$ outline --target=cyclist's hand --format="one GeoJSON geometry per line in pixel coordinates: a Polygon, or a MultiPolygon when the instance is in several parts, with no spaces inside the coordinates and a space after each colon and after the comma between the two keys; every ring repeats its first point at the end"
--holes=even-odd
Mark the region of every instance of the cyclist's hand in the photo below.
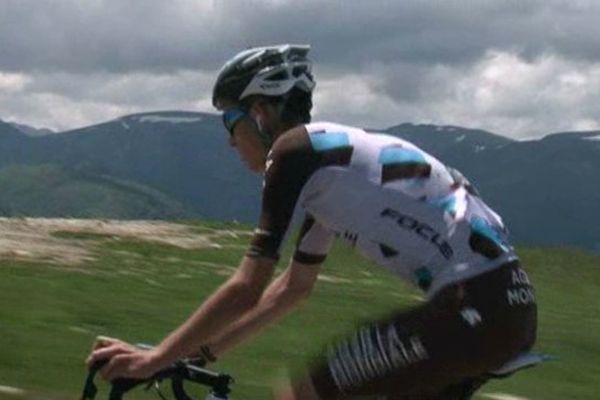
{"type": "Polygon", "coordinates": [[[119,339],[106,336],[97,336],[95,341],[92,347],[92,353],[97,350],[112,346],[116,344],[120,344],[126,347],[128,346],[133,347],[133,346],[119,339]]]}
{"type": "Polygon", "coordinates": [[[161,368],[156,351],[152,350],[142,350],[130,344],[118,339],[103,337],[99,337],[94,344],[92,351],[86,361],[88,367],[101,360],[107,359],[111,360],[100,370],[100,374],[106,381],[111,381],[117,378],[133,378],[142,379],[150,377],[161,368]]]}
{"type": "Polygon", "coordinates": [[[87,367],[89,368],[98,361],[105,359],[109,359],[115,354],[133,351],[133,346],[121,340],[114,338],[103,336],[98,336],[93,344],[92,349],[86,360],[87,367]]]}

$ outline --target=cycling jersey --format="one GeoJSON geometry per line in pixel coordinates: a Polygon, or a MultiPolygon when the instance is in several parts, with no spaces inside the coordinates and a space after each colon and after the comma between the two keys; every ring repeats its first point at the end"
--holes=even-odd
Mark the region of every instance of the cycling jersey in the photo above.
{"type": "Polygon", "coordinates": [[[516,259],[500,217],[484,203],[470,183],[457,171],[450,168],[410,142],[388,135],[368,133],[358,128],[323,122],[309,124],[286,133],[277,139],[267,159],[261,215],[248,255],[277,258],[289,230],[295,210],[302,209],[306,214],[293,258],[301,263],[312,264],[323,262],[333,239],[340,236],[368,258],[432,294],[447,285],[491,270],[516,259]]]}

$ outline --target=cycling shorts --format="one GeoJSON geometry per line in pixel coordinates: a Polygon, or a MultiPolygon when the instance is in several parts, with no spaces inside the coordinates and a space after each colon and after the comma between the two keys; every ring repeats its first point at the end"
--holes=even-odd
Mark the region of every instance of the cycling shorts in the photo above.
{"type": "Polygon", "coordinates": [[[489,371],[497,368],[520,353],[531,349],[536,337],[537,315],[534,289],[519,261],[514,261],[489,272],[444,288],[430,300],[410,310],[400,312],[385,320],[365,325],[347,339],[328,347],[310,372],[313,384],[321,399],[334,399],[357,396],[377,396],[388,399],[450,399],[469,398],[457,392],[457,388],[468,387],[489,371]]]}

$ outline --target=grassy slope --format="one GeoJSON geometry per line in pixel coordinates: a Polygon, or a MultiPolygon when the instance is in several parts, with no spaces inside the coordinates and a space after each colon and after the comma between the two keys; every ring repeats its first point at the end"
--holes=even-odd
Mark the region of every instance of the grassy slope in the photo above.
{"type": "MultiPolygon", "coordinates": [[[[106,334],[134,341],[156,342],[185,318],[226,276],[228,268],[216,265],[236,266],[247,239],[245,235],[220,240],[224,248],[189,251],[145,243],[130,242],[94,235],[81,235],[78,239],[93,241],[97,247],[97,261],[89,265],[74,267],[18,262],[0,261],[0,385],[20,387],[34,394],[29,398],[68,399],[78,395],[84,379],[83,360],[96,334],[106,334]]],[[[357,321],[374,317],[373,310],[382,315],[394,308],[412,303],[417,293],[406,288],[341,247],[336,247],[324,269],[325,276],[343,280],[337,282],[321,281],[310,301],[299,311],[268,331],[251,344],[233,352],[215,367],[236,375],[235,399],[267,399],[269,387],[288,373],[286,369],[296,370],[330,339],[351,329],[357,321]]],[[[534,399],[597,399],[597,378],[600,374],[599,302],[596,292],[600,282],[600,258],[576,252],[556,250],[522,249],[522,254],[536,284],[540,309],[540,349],[559,356],[561,360],[520,374],[508,380],[489,385],[484,391],[508,392],[534,399]]],[[[140,392],[128,398],[156,398],[154,394],[140,392]]]]}
{"type": "Polygon", "coordinates": [[[59,217],[84,218],[165,219],[173,219],[195,215],[177,201],[154,189],[136,183],[100,175],[67,169],[58,165],[47,164],[35,166],[16,165],[0,168],[0,215],[6,216],[59,217]]]}

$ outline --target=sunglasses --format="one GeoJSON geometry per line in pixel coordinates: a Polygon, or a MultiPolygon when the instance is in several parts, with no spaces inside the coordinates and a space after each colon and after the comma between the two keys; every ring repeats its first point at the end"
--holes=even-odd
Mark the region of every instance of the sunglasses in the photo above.
{"type": "Polygon", "coordinates": [[[240,120],[248,115],[246,111],[240,108],[232,108],[225,111],[222,116],[223,123],[230,135],[233,135],[233,130],[235,126],[240,120]]]}

